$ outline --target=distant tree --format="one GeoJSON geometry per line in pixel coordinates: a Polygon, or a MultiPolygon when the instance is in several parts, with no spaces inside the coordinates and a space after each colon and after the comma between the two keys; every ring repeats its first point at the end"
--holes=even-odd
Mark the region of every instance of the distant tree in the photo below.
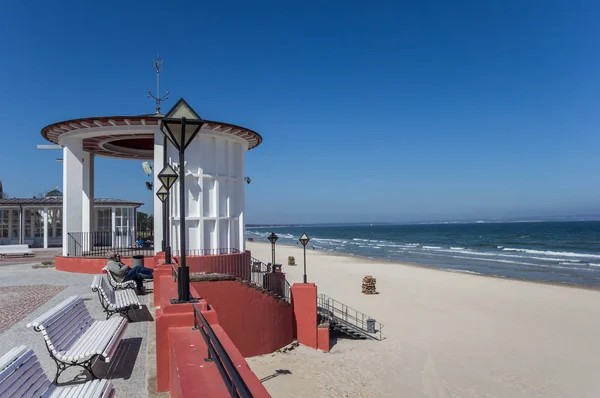
{"type": "Polygon", "coordinates": [[[144,232],[153,231],[153,215],[150,215],[144,212],[138,211],[137,214],[137,227],[139,232],[144,232]]]}

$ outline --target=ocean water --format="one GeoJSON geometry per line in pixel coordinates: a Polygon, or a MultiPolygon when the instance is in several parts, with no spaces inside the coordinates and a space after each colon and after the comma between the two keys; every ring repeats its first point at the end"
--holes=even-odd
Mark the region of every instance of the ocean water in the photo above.
{"type": "Polygon", "coordinates": [[[268,243],[267,236],[274,231],[280,238],[278,243],[295,244],[302,233],[306,233],[311,238],[307,250],[320,250],[370,258],[415,263],[452,271],[537,281],[554,282],[587,286],[600,286],[600,222],[586,222],[487,223],[465,224],[344,226],[277,227],[247,227],[246,237],[268,243]]]}

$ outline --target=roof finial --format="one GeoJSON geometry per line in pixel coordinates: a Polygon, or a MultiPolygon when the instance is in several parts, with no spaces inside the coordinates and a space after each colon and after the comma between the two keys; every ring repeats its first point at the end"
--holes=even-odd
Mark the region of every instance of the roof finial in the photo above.
{"type": "Polygon", "coordinates": [[[160,116],[160,105],[161,101],[168,99],[169,92],[167,91],[161,98],[160,93],[160,73],[162,70],[162,61],[158,55],[157,59],[153,60],[154,64],[154,67],[156,71],[157,87],[156,96],[152,95],[150,89],[148,89],[148,98],[153,98],[156,102],[156,114],[160,116]]]}

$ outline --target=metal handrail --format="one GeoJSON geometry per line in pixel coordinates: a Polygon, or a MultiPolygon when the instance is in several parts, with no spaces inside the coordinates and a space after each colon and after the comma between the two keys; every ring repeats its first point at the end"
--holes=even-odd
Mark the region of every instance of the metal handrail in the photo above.
{"type": "MultiPolygon", "coordinates": [[[[237,249],[232,248],[230,249],[212,249],[191,251],[191,253],[209,253],[205,254],[188,255],[188,258],[228,254],[242,254],[239,259],[233,262],[227,260],[219,261],[218,256],[215,261],[211,263],[211,272],[221,274],[230,275],[251,285],[259,287],[289,303],[291,302],[290,285],[282,274],[273,272],[273,268],[270,263],[266,264],[244,252],[243,253],[237,249]]],[[[177,255],[172,256],[173,262],[178,263],[179,259],[177,255]]],[[[188,260],[188,266],[193,267],[190,263],[188,260]]]]}
{"type": "Polygon", "coordinates": [[[208,351],[208,355],[205,361],[215,363],[223,381],[227,387],[231,397],[242,398],[252,398],[253,396],[250,390],[239,373],[223,346],[204,316],[197,306],[193,304],[194,312],[194,329],[200,331],[207,346],[208,351]]]}
{"type": "Polygon", "coordinates": [[[68,249],[67,251],[69,256],[86,257],[104,257],[108,251],[113,251],[118,253],[122,256],[145,255],[153,255],[154,251],[152,246],[139,246],[135,239],[135,232],[132,228],[124,234],[120,231],[68,232],[68,249]]]}
{"type": "Polygon", "coordinates": [[[317,307],[321,315],[331,321],[341,321],[347,324],[358,328],[367,335],[372,336],[373,333],[368,332],[368,325],[367,320],[375,322],[375,335],[379,335],[378,339],[382,340],[382,334],[383,324],[374,320],[373,318],[366,314],[350,307],[343,303],[323,294],[319,294],[317,298],[317,307]]]}

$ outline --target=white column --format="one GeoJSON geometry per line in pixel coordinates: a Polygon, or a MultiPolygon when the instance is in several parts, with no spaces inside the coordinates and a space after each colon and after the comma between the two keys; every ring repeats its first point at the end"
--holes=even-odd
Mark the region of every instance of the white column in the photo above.
{"type": "Polygon", "coordinates": [[[116,246],[116,209],[113,205],[112,209],[111,218],[111,223],[112,239],[111,246],[114,247],[116,246]]]}
{"type": "Polygon", "coordinates": [[[82,232],[82,219],[83,209],[82,200],[84,161],[84,152],[82,146],[82,139],[72,138],[66,138],[60,142],[63,147],[63,221],[62,226],[63,256],[68,255],[69,233],[82,232]]]}
{"type": "MultiPolygon", "coordinates": [[[[164,162],[163,157],[165,148],[163,147],[165,135],[161,131],[157,129],[154,134],[153,184],[153,189],[154,193],[163,185],[158,178],[158,175],[164,166],[164,162]]],[[[155,254],[161,250],[161,243],[163,239],[163,220],[162,203],[155,194],[153,194],[153,201],[154,223],[154,246],[155,254]]]]}
{"type": "Polygon", "coordinates": [[[83,156],[82,191],[82,232],[94,232],[94,221],[93,217],[94,213],[94,155],[84,151],[83,156]]]}
{"type": "Polygon", "coordinates": [[[240,167],[238,177],[238,188],[236,198],[236,203],[239,209],[238,235],[239,241],[239,250],[243,252],[245,251],[245,191],[246,182],[244,180],[245,177],[244,172],[244,162],[245,152],[247,147],[243,146],[241,152],[240,167]]]}
{"type": "Polygon", "coordinates": [[[46,250],[48,247],[48,207],[44,207],[43,212],[43,246],[46,250]]]}

